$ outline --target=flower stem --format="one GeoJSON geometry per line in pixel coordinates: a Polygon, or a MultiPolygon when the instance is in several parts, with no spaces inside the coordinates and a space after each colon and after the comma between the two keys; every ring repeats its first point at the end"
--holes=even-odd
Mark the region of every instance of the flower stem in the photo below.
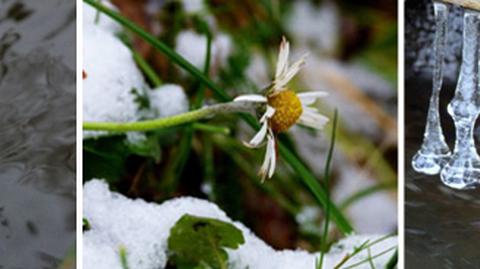
{"type": "Polygon", "coordinates": [[[117,122],[83,122],[83,130],[100,131],[122,132],[139,131],[149,131],[151,130],[168,128],[205,119],[210,118],[218,114],[236,113],[243,112],[248,112],[252,110],[251,104],[246,102],[230,102],[226,103],[218,104],[176,115],[152,120],[148,120],[133,122],[125,122],[121,123],[117,122]]]}

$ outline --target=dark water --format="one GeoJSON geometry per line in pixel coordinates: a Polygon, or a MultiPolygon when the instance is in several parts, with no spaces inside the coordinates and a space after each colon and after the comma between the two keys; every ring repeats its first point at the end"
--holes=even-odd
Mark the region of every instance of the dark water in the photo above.
{"type": "Polygon", "coordinates": [[[16,1],[0,0],[0,269],[23,268],[56,268],[75,245],[75,113],[76,109],[75,84],[75,0],[42,0],[16,1]]]}
{"type": "MultiPolygon", "coordinates": [[[[411,159],[420,146],[422,141],[428,101],[431,85],[430,80],[418,78],[414,81],[406,81],[406,102],[405,111],[406,125],[405,129],[406,145],[405,164],[406,168],[405,211],[406,268],[412,269],[421,268],[453,268],[457,269],[480,268],[480,190],[458,191],[445,187],[440,181],[439,176],[427,176],[414,172],[410,165],[411,159]]],[[[441,104],[442,111],[441,116],[448,143],[452,149],[455,138],[453,123],[446,111],[446,106],[453,96],[455,84],[451,82],[442,89],[441,104]]]]}

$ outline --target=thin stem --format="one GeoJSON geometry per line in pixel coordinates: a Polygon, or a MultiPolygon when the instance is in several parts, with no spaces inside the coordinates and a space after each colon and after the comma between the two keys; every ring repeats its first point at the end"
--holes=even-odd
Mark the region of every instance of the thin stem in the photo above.
{"type": "Polygon", "coordinates": [[[362,251],[391,237],[393,235],[386,235],[384,236],[379,238],[371,242],[368,240],[363,243],[357,248],[351,253],[353,254],[347,254],[343,260],[334,267],[334,269],[339,269],[347,262],[352,258],[358,254],[362,251]]]}
{"type": "Polygon", "coordinates": [[[393,246],[375,255],[361,261],[346,267],[343,269],[349,269],[354,268],[358,266],[367,262],[369,262],[369,260],[373,260],[393,250],[397,248],[396,246],[393,246]]]}
{"type": "Polygon", "coordinates": [[[83,130],[120,132],[141,131],[149,131],[151,130],[168,128],[212,117],[218,114],[222,114],[243,112],[247,112],[251,111],[251,105],[245,102],[230,102],[210,106],[176,115],[157,119],[133,122],[125,122],[121,123],[115,122],[83,122],[83,130]]]}
{"type": "Polygon", "coordinates": [[[229,128],[225,126],[218,126],[210,124],[200,123],[193,123],[192,126],[194,130],[205,131],[203,132],[220,133],[225,135],[229,135],[231,133],[229,128]]]}
{"type": "MultiPolygon", "coordinates": [[[[336,131],[337,121],[337,110],[334,111],[333,123],[330,146],[327,157],[324,173],[325,190],[328,201],[330,201],[329,183],[330,175],[331,162],[333,157],[333,152],[335,144],[336,131]]],[[[320,259],[318,267],[321,268],[323,267],[323,263],[326,250],[327,252],[328,238],[328,234],[330,218],[330,206],[331,202],[328,202],[326,206],[325,207],[325,223],[323,232],[321,240],[321,252],[320,259]]]]}
{"type": "Polygon", "coordinates": [[[125,247],[121,246],[119,250],[120,261],[121,263],[122,269],[129,269],[127,258],[127,253],[125,247]]]}

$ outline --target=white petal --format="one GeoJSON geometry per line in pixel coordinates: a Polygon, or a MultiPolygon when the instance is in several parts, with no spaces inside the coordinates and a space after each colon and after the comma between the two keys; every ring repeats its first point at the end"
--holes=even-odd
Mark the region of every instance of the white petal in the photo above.
{"type": "Polygon", "coordinates": [[[329,120],[328,118],[322,115],[316,111],[312,111],[312,108],[304,107],[303,113],[302,114],[299,119],[298,123],[302,125],[321,130],[329,120]]]}
{"type": "Polygon", "coordinates": [[[248,95],[243,95],[239,96],[234,99],[234,102],[246,101],[251,102],[258,102],[265,103],[267,102],[267,98],[266,97],[262,95],[252,94],[246,94],[248,95]]]}
{"type": "Polygon", "coordinates": [[[288,67],[289,47],[289,43],[284,36],[283,38],[282,36],[282,41],[280,45],[279,53],[277,63],[276,69],[275,78],[276,79],[286,72],[286,71],[288,67]]]}
{"type": "Polygon", "coordinates": [[[323,91],[312,91],[310,92],[305,92],[297,94],[297,95],[301,101],[302,105],[310,105],[314,103],[317,99],[323,97],[328,96],[328,93],[323,91]]]}
{"type": "Polygon", "coordinates": [[[279,75],[275,77],[273,89],[278,91],[279,90],[285,87],[286,84],[299,72],[301,68],[305,63],[305,59],[307,55],[308,54],[304,54],[300,59],[291,66],[286,68],[285,72],[283,72],[279,75]]]}
{"type": "Polygon", "coordinates": [[[250,142],[246,143],[249,147],[257,148],[263,141],[264,140],[267,133],[268,122],[265,122],[257,133],[252,139],[250,142]]]}
{"type": "Polygon", "coordinates": [[[267,104],[267,108],[266,111],[260,120],[261,123],[265,122],[265,121],[273,116],[275,112],[275,109],[272,107],[268,105],[267,104]]]}
{"type": "Polygon", "coordinates": [[[270,143],[271,144],[266,146],[272,147],[271,148],[272,153],[270,156],[270,167],[268,176],[270,179],[273,175],[276,167],[276,157],[275,140],[273,134],[270,134],[268,137],[268,143],[270,143]]]}
{"type": "Polygon", "coordinates": [[[267,177],[269,178],[274,175],[273,174],[275,169],[276,162],[275,149],[275,144],[274,137],[269,134],[268,137],[267,147],[265,155],[264,161],[260,169],[259,174],[262,179],[262,183],[267,177]]]}

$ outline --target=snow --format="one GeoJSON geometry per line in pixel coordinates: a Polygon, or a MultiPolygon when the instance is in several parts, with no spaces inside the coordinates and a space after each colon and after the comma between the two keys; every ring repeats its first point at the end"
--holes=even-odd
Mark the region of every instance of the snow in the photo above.
{"type": "MultiPolygon", "coordinates": [[[[91,180],[84,185],[84,216],[90,223],[92,229],[83,233],[84,250],[83,263],[85,268],[121,268],[118,251],[121,247],[125,247],[128,254],[127,258],[131,268],[144,269],[165,268],[167,260],[167,241],[170,229],[180,217],[187,213],[193,215],[213,218],[232,223],[243,232],[246,242],[238,250],[228,250],[229,256],[229,268],[238,269],[271,269],[314,268],[315,263],[318,253],[313,254],[300,250],[291,250],[277,251],[273,249],[257,237],[241,223],[232,221],[218,206],[208,201],[189,197],[178,198],[167,201],[162,204],[148,203],[140,199],[132,200],[114,192],[110,192],[106,183],[100,180],[91,180]]],[[[326,256],[324,268],[332,268],[348,253],[367,240],[378,239],[380,235],[352,235],[336,244],[326,256]]],[[[392,237],[371,247],[372,256],[397,244],[397,237],[392,237]]],[[[384,266],[394,252],[378,257],[375,262],[378,267],[384,266]]],[[[368,257],[367,251],[362,251],[346,264],[352,264],[368,257]]],[[[368,263],[356,268],[369,268],[368,263]]]]}
{"type": "Polygon", "coordinates": [[[115,35],[115,30],[119,30],[115,26],[113,22],[107,20],[106,15],[102,16],[99,25],[95,24],[94,19],[96,11],[88,5],[84,4],[84,60],[84,70],[86,77],[83,81],[83,113],[84,121],[105,121],[122,122],[135,121],[139,119],[138,110],[138,106],[135,102],[135,97],[131,92],[133,88],[139,91],[145,91],[146,87],[145,80],[135,64],[130,51],[115,35]]]}
{"type": "MultiPolygon", "coordinates": [[[[171,116],[188,110],[188,101],[183,90],[180,86],[169,84],[164,85],[158,89],[152,91],[146,83],[144,77],[137,66],[128,47],[119,40],[116,35],[122,29],[120,25],[110,19],[105,15],[100,15],[99,22],[95,24],[96,10],[84,3],[84,62],[83,67],[86,77],[83,81],[83,113],[84,121],[117,122],[127,122],[136,121],[146,118],[171,116]],[[149,97],[152,107],[152,111],[142,110],[135,101],[136,97],[132,92],[134,88],[140,95],[149,97]]],[[[104,132],[85,132],[83,137],[87,138],[104,134],[104,132]]],[[[113,8],[107,1],[103,3],[113,8]]],[[[138,135],[130,135],[129,139],[138,135]]]]}
{"type": "MultiPolygon", "coordinates": [[[[102,13],[98,13],[96,9],[87,4],[83,4],[83,21],[84,25],[90,29],[94,26],[102,29],[110,33],[119,33],[122,29],[121,25],[116,22],[108,16],[102,13]],[[98,22],[95,21],[98,17],[98,22]]],[[[107,7],[118,12],[118,9],[112,4],[108,1],[102,1],[101,4],[107,7]]]]}
{"type": "Polygon", "coordinates": [[[154,113],[153,117],[164,117],[182,113],[188,111],[188,105],[189,105],[187,97],[182,87],[178,85],[172,84],[165,84],[149,92],[150,107],[153,113],[154,113]]]}
{"type": "MultiPolygon", "coordinates": [[[[205,61],[207,41],[205,35],[198,34],[192,31],[187,30],[179,33],[176,40],[176,51],[199,69],[203,69],[205,61]]],[[[212,69],[214,69],[224,65],[232,49],[232,43],[229,37],[225,34],[221,33],[217,33],[215,37],[213,38],[211,48],[211,63],[212,69]]]]}
{"type": "Polygon", "coordinates": [[[288,32],[292,34],[294,40],[303,46],[309,45],[326,53],[332,53],[335,51],[339,38],[340,28],[339,30],[340,21],[336,6],[328,1],[317,8],[309,1],[295,1],[292,11],[286,24],[288,32]]]}
{"type": "Polygon", "coordinates": [[[255,52],[252,56],[249,64],[245,71],[246,78],[250,79],[256,86],[261,88],[266,86],[270,84],[272,79],[269,75],[268,65],[264,57],[259,53],[255,52]]]}
{"type": "Polygon", "coordinates": [[[193,14],[201,12],[205,7],[204,0],[183,0],[182,2],[185,12],[189,14],[193,14]]]}

